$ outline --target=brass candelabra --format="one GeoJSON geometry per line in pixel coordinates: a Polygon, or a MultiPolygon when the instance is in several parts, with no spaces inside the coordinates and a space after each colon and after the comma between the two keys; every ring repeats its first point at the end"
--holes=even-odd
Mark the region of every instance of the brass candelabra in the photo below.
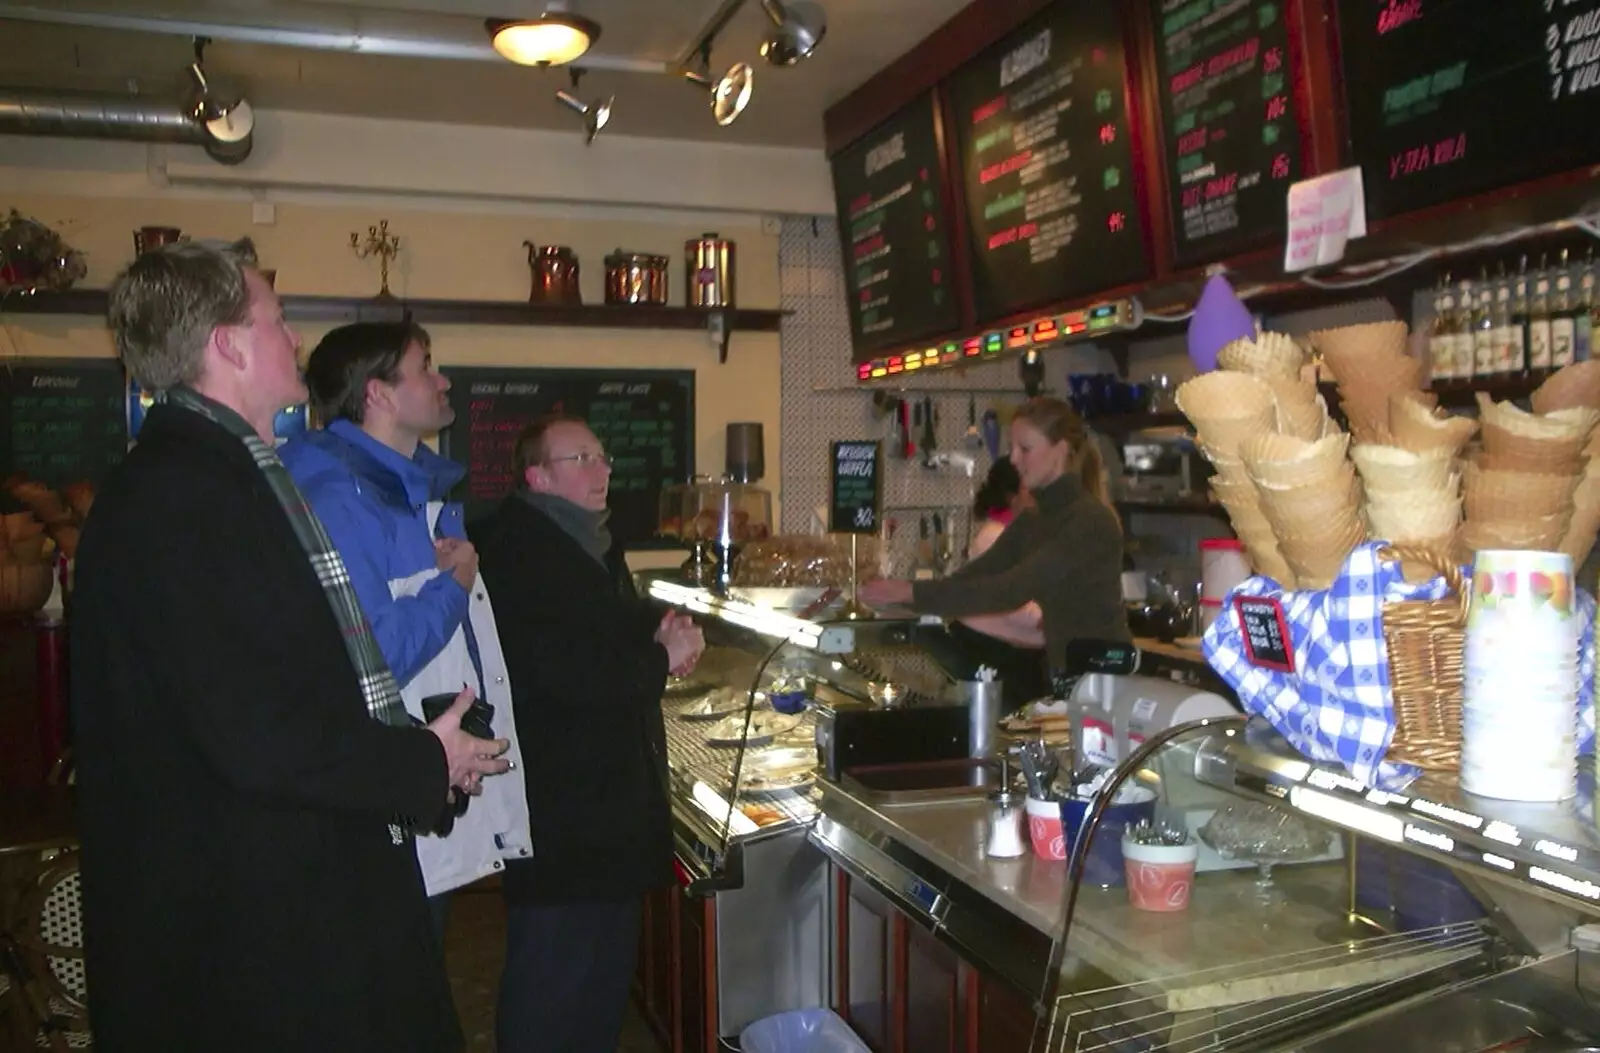
{"type": "Polygon", "coordinates": [[[394,299],[388,285],[390,263],[400,253],[400,238],[389,233],[387,219],[382,219],[377,226],[369,226],[365,240],[356,232],[350,233],[350,246],[359,259],[366,259],[376,255],[380,260],[381,289],[375,298],[381,300],[394,299]]]}

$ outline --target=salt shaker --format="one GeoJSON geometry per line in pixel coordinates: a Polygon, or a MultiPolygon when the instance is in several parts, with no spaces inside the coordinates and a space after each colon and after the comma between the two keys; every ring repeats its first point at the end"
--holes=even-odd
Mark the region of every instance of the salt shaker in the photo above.
{"type": "Polygon", "coordinates": [[[1022,796],[1012,791],[1008,760],[1002,756],[1000,768],[1001,775],[999,787],[988,796],[990,808],[988,841],[985,855],[995,858],[1016,858],[1025,854],[1026,850],[1023,827],[1025,813],[1022,796]]]}

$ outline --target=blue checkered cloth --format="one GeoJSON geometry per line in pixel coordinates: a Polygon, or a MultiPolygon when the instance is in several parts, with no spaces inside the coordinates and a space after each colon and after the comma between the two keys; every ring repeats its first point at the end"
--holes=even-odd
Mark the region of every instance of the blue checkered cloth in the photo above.
{"type": "MultiPolygon", "coordinates": [[[[1395,729],[1386,646],[1382,631],[1381,610],[1389,602],[1441,599],[1449,591],[1443,577],[1416,586],[1404,580],[1399,563],[1379,560],[1380,542],[1369,542],[1355,549],[1328,591],[1290,593],[1268,577],[1251,577],[1232,592],[1202,640],[1207,662],[1234,689],[1248,713],[1262,716],[1300,752],[1314,761],[1338,764],[1367,785],[1398,792],[1421,773],[1418,768],[1383,760],[1395,729]],[[1248,660],[1238,614],[1231,605],[1233,595],[1272,597],[1282,605],[1288,625],[1296,672],[1291,674],[1253,666],[1248,660]]],[[[1577,608],[1580,619],[1578,721],[1580,754],[1595,750],[1595,600],[1580,589],[1577,608]]]]}

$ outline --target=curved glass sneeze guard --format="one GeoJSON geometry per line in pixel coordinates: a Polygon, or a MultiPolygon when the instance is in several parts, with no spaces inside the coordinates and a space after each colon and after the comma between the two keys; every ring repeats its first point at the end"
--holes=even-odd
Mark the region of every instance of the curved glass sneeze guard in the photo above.
{"type": "Polygon", "coordinates": [[[810,693],[803,672],[809,651],[719,623],[706,624],[707,649],[694,673],[680,681],[670,679],[663,705],[675,795],[693,809],[700,824],[712,836],[717,857],[725,854],[731,841],[759,836],[762,832],[811,821],[817,816],[815,781],[816,757],[814,719],[804,707],[810,693]]]}
{"type": "MultiPolygon", "coordinates": [[[[1069,878],[1050,974],[1056,988],[1043,1000],[1049,1051],[1273,1049],[1314,1035],[1355,1013],[1486,972],[1491,941],[1475,899],[1434,896],[1435,914],[1391,920],[1386,930],[1365,921],[1356,898],[1357,853],[1370,852],[1364,843],[1310,817],[1203,784],[1194,777],[1201,744],[1243,732],[1243,720],[1232,719],[1180,727],[1155,738],[1119,768],[1107,792],[1116,793],[1118,781],[1138,789],[1090,819],[1069,860],[1069,878]]],[[[1364,854],[1361,873],[1392,864],[1393,860],[1364,854]]]]}

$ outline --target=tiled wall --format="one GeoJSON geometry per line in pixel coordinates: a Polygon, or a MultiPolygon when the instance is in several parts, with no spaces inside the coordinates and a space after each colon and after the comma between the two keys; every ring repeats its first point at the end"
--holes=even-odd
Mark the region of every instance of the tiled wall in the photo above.
{"type": "MultiPolygon", "coordinates": [[[[805,534],[822,529],[815,516],[828,498],[828,444],[835,439],[881,438],[889,450],[893,419],[875,413],[871,391],[855,386],[838,229],[833,220],[786,219],[778,250],[782,307],[789,312],[782,323],[782,531],[805,534]]],[[[1013,406],[1024,397],[1015,358],[959,370],[941,370],[908,378],[901,386],[906,397],[931,397],[936,407],[936,448],[975,455],[974,475],[924,468],[919,460],[889,459],[885,490],[885,517],[898,527],[888,549],[886,573],[903,577],[913,566],[920,521],[952,512],[957,553],[969,537],[971,500],[990,463],[985,450],[965,440],[970,400],[980,416],[985,409],[1013,406]]],[[[1198,580],[1198,544],[1203,537],[1232,536],[1221,516],[1136,513],[1124,516],[1130,552],[1140,569],[1166,573],[1177,585],[1198,580]]],[[[1182,332],[1132,344],[1129,369],[1134,380],[1165,373],[1176,383],[1193,374],[1182,332]]],[[[1393,317],[1387,302],[1368,301],[1266,320],[1267,327],[1300,335],[1313,329],[1393,317]]],[[[1092,345],[1045,352],[1046,389],[1064,395],[1070,374],[1115,372],[1112,356],[1092,345]]]]}

